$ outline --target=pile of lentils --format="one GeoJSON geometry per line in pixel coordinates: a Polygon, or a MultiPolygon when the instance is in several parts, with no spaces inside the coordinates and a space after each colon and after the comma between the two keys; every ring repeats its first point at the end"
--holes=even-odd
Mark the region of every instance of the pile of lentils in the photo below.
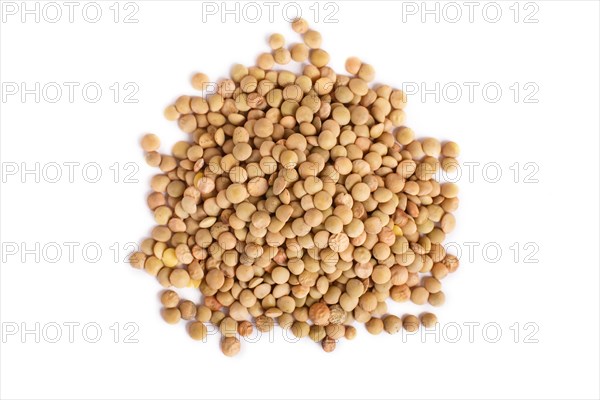
{"type": "Polygon", "coordinates": [[[159,154],[160,141],[155,134],[146,134],[141,141],[147,163],[162,170],[151,179],[152,192],[147,201],[157,224],[130,259],[132,266],[147,271],[166,289],[161,296],[163,319],[172,325],[186,319],[188,332],[192,339],[205,340],[208,324],[213,324],[222,333],[221,350],[229,357],[240,352],[240,337],[273,330],[276,323],[299,338],[308,337],[330,353],[342,338],[350,340],[357,336],[353,322],[364,323],[368,332],[376,335],[385,330],[388,334],[436,326],[438,318],[433,314],[395,316],[387,313],[387,299],[437,307],[446,301],[440,281],[459,267],[458,258],[445,252],[442,242],[454,228],[458,189],[454,183],[440,183],[434,179],[440,168],[448,172],[457,169],[458,144],[427,137],[416,141],[414,131],[404,125],[406,94],[387,85],[372,85],[375,76],[373,67],[352,56],[345,64],[347,75],[337,73],[328,66],[329,54],[321,48],[321,35],[300,18],[291,23],[294,31],[302,35],[303,41],[286,48],[283,35],[273,33],[268,40],[272,51],[259,55],[255,66],[233,65],[229,78],[213,84],[204,73],[194,74],[191,85],[205,96],[182,96],[164,110],[166,118],[176,122],[190,139],[174,144],[171,155],[159,154]],[[174,288],[197,287],[202,295],[201,305],[179,297],[174,288]],[[293,62],[303,63],[301,76],[274,66],[293,62]]]}

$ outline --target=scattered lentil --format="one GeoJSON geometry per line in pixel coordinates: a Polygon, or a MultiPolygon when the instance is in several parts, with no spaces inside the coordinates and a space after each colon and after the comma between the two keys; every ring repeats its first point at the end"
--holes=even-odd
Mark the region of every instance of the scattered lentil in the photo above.
{"type": "Polygon", "coordinates": [[[195,340],[204,340],[207,335],[207,329],[203,322],[192,322],[189,326],[188,331],[191,338],[195,340]]]}
{"type": "Polygon", "coordinates": [[[159,149],[160,145],[160,140],[157,135],[153,134],[147,134],[142,138],[141,145],[144,151],[149,152],[157,151],[159,149]]]}
{"type": "Polygon", "coordinates": [[[365,325],[368,332],[374,335],[377,335],[381,333],[384,329],[384,323],[381,319],[377,318],[371,318],[365,325]]]}
{"type": "MultiPolygon", "coordinates": [[[[300,338],[308,336],[328,352],[335,350],[337,340],[357,336],[352,321],[364,322],[369,333],[417,331],[420,319],[410,314],[401,319],[387,314],[386,300],[441,306],[445,300],[440,281],[459,267],[458,259],[445,251],[442,243],[455,226],[454,212],[458,206],[458,186],[453,183],[438,183],[435,179],[436,170],[455,171],[460,150],[456,143],[429,138],[416,140],[413,130],[403,125],[406,94],[385,84],[370,88],[375,76],[375,68],[355,57],[348,58],[344,66],[350,76],[339,74],[329,67],[330,55],[322,47],[322,37],[301,18],[292,23],[293,30],[303,35],[304,42],[285,47],[285,38],[277,33],[268,37],[270,51],[259,55],[254,66],[233,65],[228,78],[218,82],[216,93],[206,96],[181,96],[163,112],[168,120],[175,121],[191,140],[176,142],[171,155],[159,154],[160,140],[155,134],[146,134],[141,141],[147,163],[162,170],[151,180],[152,194],[147,197],[157,225],[138,251],[130,255],[130,264],[155,276],[164,288],[196,287],[204,296],[199,306],[188,300],[181,301],[178,294],[170,289],[161,293],[162,317],[170,324],[192,319],[187,331],[194,340],[203,340],[207,334],[205,323],[211,322],[222,332],[221,350],[231,357],[240,351],[239,337],[251,336],[254,326],[263,333],[273,330],[275,317],[280,326],[300,338]],[[292,60],[306,64],[300,77],[288,71],[273,71],[275,64],[284,65],[292,60]]],[[[202,72],[192,76],[192,87],[203,92],[210,79],[202,72]]],[[[421,322],[426,329],[438,323],[435,314],[421,314],[421,322]]]]}
{"type": "Polygon", "coordinates": [[[227,336],[222,338],[221,345],[221,349],[223,353],[227,356],[231,357],[234,356],[239,353],[240,349],[240,342],[238,338],[230,336],[227,336]]]}
{"type": "Polygon", "coordinates": [[[194,89],[199,90],[201,91],[206,89],[206,86],[210,81],[209,77],[206,74],[202,73],[197,73],[193,75],[192,80],[192,85],[194,89]]]}
{"type": "Polygon", "coordinates": [[[423,313],[420,318],[421,320],[422,325],[426,328],[430,328],[434,327],[437,323],[438,321],[436,315],[432,313],[423,313]]]}
{"type": "Polygon", "coordinates": [[[384,328],[387,333],[392,334],[398,333],[402,327],[402,321],[399,317],[392,315],[387,315],[383,320],[384,328]]]}
{"type": "Polygon", "coordinates": [[[179,309],[177,308],[164,308],[162,311],[162,316],[165,321],[170,324],[175,324],[179,322],[181,318],[181,313],[179,309]]]}

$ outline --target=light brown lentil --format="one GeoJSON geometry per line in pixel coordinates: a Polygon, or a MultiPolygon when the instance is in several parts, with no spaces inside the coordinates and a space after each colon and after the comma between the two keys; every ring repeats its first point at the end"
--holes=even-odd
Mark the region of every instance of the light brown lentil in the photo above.
{"type": "Polygon", "coordinates": [[[426,328],[430,328],[434,327],[437,323],[438,321],[436,315],[432,313],[423,313],[420,317],[421,322],[424,327],[426,328]]]}
{"type": "Polygon", "coordinates": [[[206,338],[207,334],[207,329],[203,322],[194,322],[189,325],[188,331],[191,338],[195,340],[203,340],[206,338]]]}
{"type": "MultiPolygon", "coordinates": [[[[160,168],[163,173],[152,178],[148,202],[157,224],[150,236],[130,258],[131,265],[157,277],[163,287],[196,287],[203,295],[203,305],[180,299],[176,292],[168,290],[161,294],[163,318],[172,325],[181,319],[196,320],[187,326],[190,336],[199,341],[207,336],[206,321],[218,326],[224,337],[220,345],[224,355],[236,355],[241,347],[236,335],[245,336],[252,334],[252,317],[259,332],[272,331],[275,319],[299,338],[309,336],[327,351],[335,350],[336,340],[356,337],[352,321],[364,322],[370,333],[413,331],[419,328],[419,319],[410,315],[401,319],[387,313],[386,299],[441,306],[445,300],[440,281],[460,266],[457,257],[447,254],[441,243],[456,225],[453,213],[458,207],[458,185],[437,182],[434,175],[440,167],[449,172],[457,170],[458,144],[430,138],[415,140],[415,133],[404,125],[406,93],[383,84],[370,88],[376,74],[372,66],[353,56],[344,65],[350,76],[338,74],[328,66],[330,54],[322,48],[322,37],[301,18],[292,23],[293,30],[303,35],[304,42],[285,47],[285,37],[275,33],[268,39],[272,52],[259,55],[254,66],[232,65],[229,78],[218,82],[216,93],[202,96],[180,96],[163,114],[191,136],[189,141],[176,142],[170,155],[157,153],[161,143],[155,134],[144,135],[141,143],[148,165],[160,168]],[[302,75],[272,70],[275,64],[284,65],[292,61],[312,63],[303,66],[302,75]]],[[[192,87],[201,91],[208,89],[209,79],[203,72],[192,76],[192,87]]],[[[421,315],[422,326],[431,327],[438,321],[434,314],[421,315]]]]}

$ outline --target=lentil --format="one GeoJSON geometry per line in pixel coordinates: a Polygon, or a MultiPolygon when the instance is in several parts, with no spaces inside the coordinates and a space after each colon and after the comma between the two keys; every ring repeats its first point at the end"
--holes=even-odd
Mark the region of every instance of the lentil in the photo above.
{"type": "Polygon", "coordinates": [[[384,328],[387,333],[392,334],[398,333],[402,327],[402,321],[399,317],[392,315],[387,315],[383,320],[384,328]]]}
{"type": "Polygon", "coordinates": [[[409,332],[415,332],[419,327],[419,320],[416,316],[412,315],[408,315],[404,317],[402,322],[403,326],[404,329],[409,332]]]}
{"type": "Polygon", "coordinates": [[[192,301],[186,300],[179,304],[179,309],[181,314],[181,318],[185,320],[190,320],[195,318],[197,310],[196,306],[192,301]]]}
{"type": "Polygon", "coordinates": [[[231,357],[234,356],[239,353],[240,349],[240,340],[235,337],[227,336],[222,339],[221,344],[221,349],[223,353],[227,356],[231,357]]]}
{"type": "Polygon", "coordinates": [[[203,322],[194,322],[189,325],[188,331],[191,338],[195,340],[203,340],[206,338],[207,334],[207,329],[203,322]]]}
{"type": "Polygon", "coordinates": [[[335,339],[327,337],[322,340],[322,347],[325,352],[330,352],[334,351],[336,347],[336,343],[335,339]]]}
{"type": "Polygon", "coordinates": [[[420,318],[422,325],[426,328],[430,328],[434,327],[437,323],[438,321],[436,315],[432,313],[423,313],[420,318]]]}
{"type": "Polygon", "coordinates": [[[162,311],[162,316],[165,321],[170,324],[175,324],[179,322],[181,318],[181,313],[179,309],[177,308],[164,308],[162,311]]]}
{"type": "Polygon", "coordinates": [[[295,19],[292,23],[292,27],[295,32],[302,34],[306,33],[308,30],[308,23],[305,19],[299,18],[295,19]]]}
{"type": "Polygon", "coordinates": [[[205,90],[206,86],[209,82],[209,78],[206,74],[202,73],[197,73],[193,75],[192,80],[192,84],[193,88],[200,91],[205,90]]]}
{"type": "MultiPolygon", "coordinates": [[[[416,139],[414,131],[403,125],[406,93],[387,85],[370,86],[375,77],[375,68],[355,57],[347,58],[345,68],[350,76],[338,74],[329,66],[330,54],[322,48],[322,37],[301,18],[292,23],[293,30],[303,35],[303,42],[288,46],[281,33],[269,36],[269,51],[258,55],[255,66],[233,65],[228,78],[218,82],[216,93],[193,96],[183,95],[165,109],[163,114],[191,137],[174,145],[170,155],[159,153],[160,141],[155,134],[145,134],[141,142],[147,164],[162,171],[152,178],[147,202],[157,224],[139,250],[130,256],[130,264],[155,276],[164,288],[196,287],[203,295],[200,305],[181,299],[171,288],[161,293],[162,316],[170,325],[184,320],[196,320],[188,325],[189,336],[200,341],[207,336],[206,322],[211,322],[222,332],[221,350],[231,357],[241,350],[237,336],[250,336],[254,325],[261,333],[273,330],[275,317],[279,325],[299,337],[309,337],[328,352],[335,350],[337,340],[355,338],[354,320],[363,323],[371,334],[418,330],[420,319],[409,314],[402,319],[387,313],[387,300],[441,306],[445,300],[440,281],[458,268],[460,262],[440,244],[455,227],[459,187],[454,183],[438,183],[434,177],[439,168],[449,172],[457,170],[460,150],[456,143],[432,138],[416,139]],[[273,71],[275,64],[284,65],[293,60],[305,64],[300,77],[289,71],[273,71]]],[[[209,79],[205,73],[195,73],[191,78],[193,88],[205,92],[209,79]]],[[[421,314],[421,322],[426,329],[438,323],[435,314],[421,314]]]]}
{"type": "Polygon", "coordinates": [[[147,134],[142,138],[141,145],[144,151],[149,152],[157,151],[160,146],[160,140],[157,135],[153,134],[147,134]]]}

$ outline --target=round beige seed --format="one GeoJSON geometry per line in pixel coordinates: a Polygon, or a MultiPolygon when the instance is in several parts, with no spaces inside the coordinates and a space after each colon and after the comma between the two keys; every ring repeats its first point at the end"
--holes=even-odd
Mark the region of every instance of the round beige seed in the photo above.
{"type": "Polygon", "coordinates": [[[345,335],[344,335],[347,340],[353,340],[356,336],[357,332],[355,327],[351,326],[346,326],[345,329],[345,335]]]}
{"type": "Polygon", "coordinates": [[[178,294],[175,292],[171,290],[167,290],[162,293],[161,298],[161,302],[165,308],[173,308],[178,306],[180,300],[178,294]]]}
{"type": "Polygon", "coordinates": [[[272,272],[271,276],[274,282],[278,284],[283,284],[287,282],[290,276],[290,273],[288,269],[283,267],[276,267],[272,272]]]}
{"type": "Polygon", "coordinates": [[[159,149],[160,145],[160,140],[157,135],[151,134],[147,134],[142,138],[141,143],[141,145],[144,151],[149,152],[157,151],[159,149]]]}
{"type": "Polygon", "coordinates": [[[310,332],[310,325],[307,323],[303,321],[297,321],[293,323],[291,327],[291,331],[293,335],[299,338],[303,338],[308,336],[310,332]]]}
{"type": "Polygon", "coordinates": [[[403,318],[402,324],[403,322],[403,327],[406,331],[410,332],[414,332],[417,331],[420,325],[419,320],[416,316],[412,315],[408,315],[403,318]]]}
{"type": "Polygon", "coordinates": [[[225,277],[222,271],[221,271],[217,269],[214,269],[209,271],[206,275],[205,280],[209,287],[216,290],[220,289],[223,285],[225,281],[225,277]]]}
{"type": "Polygon", "coordinates": [[[309,55],[309,47],[307,46],[303,43],[298,43],[293,45],[290,49],[291,59],[297,62],[304,62],[308,59],[309,55]]]}
{"type": "Polygon", "coordinates": [[[289,50],[285,48],[280,48],[275,50],[274,49],[273,56],[274,59],[277,64],[282,65],[288,64],[291,60],[291,54],[289,50]]]}
{"type": "Polygon", "coordinates": [[[429,293],[424,287],[415,287],[411,292],[411,301],[416,304],[421,305],[425,304],[426,303],[428,299],[430,294],[429,293]]]}
{"type": "Polygon", "coordinates": [[[368,332],[374,335],[378,335],[383,332],[384,328],[384,324],[382,320],[378,318],[371,318],[365,325],[368,332]]]}
{"type": "Polygon", "coordinates": [[[177,308],[163,308],[161,312],[163,318],[167,323],[171,324],[175,324],[179,322],[181,318],[181,313],[179,309],[177,308]]]}
{"type": "Polygon", "coordinates": [[[310,53],[310,62],[314,65],[319,68],[323,67],[329,63],[330,59],[329,52],[328,54],[325,50],[319,49],[313,49],[310,53]]]}
{"type": "Polygon", "coordinates": [[[179,113],[174,105],[170,105],[165,108],[165,109],[163,113],[166,119],[170,121],[176,121],[180,117],[180,113],[179,113]]]}
{"type": "Polygon", "coordinates": [[[270,36],[268,41],[271,48],[271,49],[275,50],[281,48],[285,45],[285,39],[282,34],[275,33],[270,36]]]}
{"type": "Polygon", "coordinates": [[[252,152],[252,147],[247,143],[239,143],[234,146],[232,153],[236,160],[241,161],[246,161],[251,156],[252,152]]]}
{"type": "Polygon", "coordinates": [[[391,277],[391,272],[389,267],[381,265],[374,268],[371,278],[376,284],[384,284],[390,281],[391,277]]]}
{"type": "Polygon", "coordinates": [[[368,82],[370,82],[374,80],[375,75],[375,71],[373,67],[370,64],[362,63],[359,70],[357,75],[362,79],[368,82]]]}
{"type": "Polygon", "coordinates": [[[224,354],[229,357],[232,357],[238,354],[240,350],[240,340],[235,337],[224,337],[221,342],[221,349],[223,353],[224,354]]]}
{"type": "Polygon", "coordinates": [[[352,198],[356,201],[361,202],[365,201],[369,198],[370,194],[370,190],[367,184],[360,182],[353,186],[351,191],[352,195],[352,198]]]}
{"type": "Polygon", "coordinates": [[[191,338],[195,340],[203,340],[206,338],[207,334],[207,329],[203,322],[194,322],[190,324],[188,328],[188,332],[191,338]]]}
{"type": "Polygon", "coordinates": [[[319,302],[312,305],[309,309],[309,317],[315,325],[327,325],[329,321],[330,315],[330,311],[328,306],[324,303],[319,302]]]}
{"type": "Polygon", "coordinates": [[[205,74],[203,73],[197,73],[193,75],[191,82],[194,89],[202,91],[206,89],[207,85],[210,81],[209,77],[205,74]]]}
{"type": "Polygon", "coordinates": [[[425,138],[422,142],[422,148],[426,155],[438,158],[441,152],[441,144],[437,139],[431,138],[425,138]]]}
{"type": "Polygon", "coordinates": [[[442,286],[440,281],[433,277],[426,277],[424,281],[424,286],[425,288],[430,294],[439,292],[441,290],[442,286]]]}
{"type": "Polygon", "coordinates": [[[399,317],[392,315],[387,315],[383,320],[384,328],[387,333],[391,334],[395,334],[399,332],[401,330],[402,326],[402,321],[399,317]]]}
{"type": "Polygon", "coordinates": [[[435,307],[439,307],[445,303],[445,294],[441,291],[435,293],[431,293],[428,298],[428,303],[435,307]]]}
{"type": "Polygon", "coordinates": [[[347,72],[353,75],[357,75],[359,71],[362,64],[361,60],[356,57],[351,57],[347,59],[345,64],[345,68],[347,72]]]}
{"type": "Polygon", "coordinates": [[[334,351],[336,347],[336,340],[332,338],[328,337],[326,337],[321,342],[323,350],[328,353],[334,351]]]}
{"type": "Polygon", "coordinates": [[[238,324],[238,332],[240,336],[245,337],[252,335],[253,331],[253,326],[251,322],[247,321],[243,321],[238,324]]]}
{"type": "Polygon", "coordinates": [[[205,305],[199,305],[197,308],[195,317],[197,321],[207,323],[205,322],[209,322],[212,316],[212,310],[205,305]]]}
{"type": "Polygon", "coordinates": [[[226,190],[226,197],[228,201],[234,204],[238,204],[244,201],[249,195],[248,191],[245,185],[237,183],[230,185],[226,190]]]}
{"type": "Polygon", "coordinates": [[[273,124],[269,119],[265,118],[260,118],[254,125],[254,132],[258,137],[262,138],[266,138],[272,135],[274,129],[273,124]]]}
{"type": "Polygon", "coordinates": [[[438,321],[436,316],[432,313],[423,313],[420,318],[422,325],[426,328],[431,328],[435,326],[436,325],[438,321]]]}
{"type": "Polygon", "coordinates": [[[304,42],[308,47],[312,49],[316,49],[321,47],[322,39],[321,35],[319,32],[312,30],[308,30],[304,35],[304,42]]]}
{"type": "Polygon", "coordinates": [[[445,158],[446,157],[456,158],[458,157],[460,153],[460,149],[457,143],[450,141],[451,142],[446,142],[442,147],[441,152],[445,158]]]}
{"type": "Polygon", "coordinates": [[[459,190],[457,185],[453,183],[449,182],[451,183],[445,183],[441,185],[441,195],[447,198],[455,198],[458,196],[458,192],[459,190]]]}
{"type": "Polygon", "coordinates": [[[308,23],[305,19],[299,18],[295,19],[292,23],[292,28],[296,33],[303,34],[307,32],[308,30],[308,23]]]}
{"type": "Polygon", "coordinates": [[[235,336],[238,332],[238,325],[237,321],[232,318],[228,317],[225,317],[220,323],[219,328],[223,336],[227,337],[231,337],[235,336]]]}
{"type": "Polygon", "coordinates": [[[197,310],[196,306],[192,301],[186,300],[179,304],[179,309],[181,313],[181,318],[185,320],[190,320],[195,318],[197,310]]]}
{"type": "MultiPolygon", "coordinates": [[[[174,269],[170,275],[170,280],[171,284],[177,288],[182,288],[187,287],[190,281],[190,277],[188,271],[182,268],[174,269]]],[[[163,261],[164,263],[164,258],[163,261]]]]}
{"type": "Polygon", "coordinates": [[[269,53],[263,53],[257,57],[257,66],[265,70],[272,69],[275,63],[275,61],[273,55],[269,53]]]}
{"type": "Polygon", "coordinates": [[[280,158],[280,163],[287,169],[291,169],[295,168],[298,162],[298,157],[297,153],[291,150],[286,150],[281,153],[280,158]]]}

